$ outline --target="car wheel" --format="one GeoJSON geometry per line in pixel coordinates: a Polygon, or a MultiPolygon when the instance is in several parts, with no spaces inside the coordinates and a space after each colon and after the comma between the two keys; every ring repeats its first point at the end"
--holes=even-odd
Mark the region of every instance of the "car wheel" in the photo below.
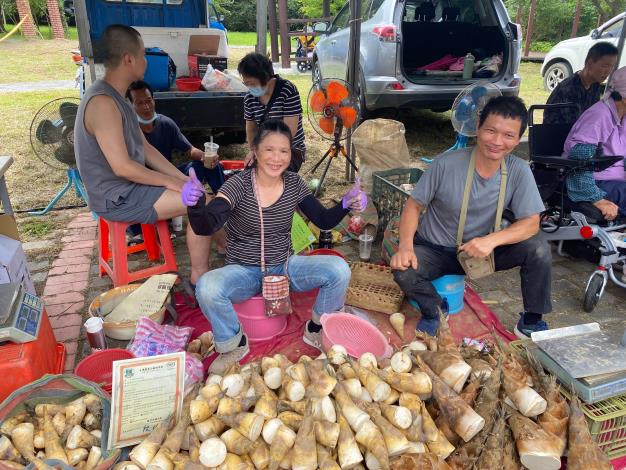
{"type": "Polygon", "coordinates": [[[545,73],[544,78],[544,87],[547,91],[551,92],[559,83],[572,75],[572,70],[569,64],[565,62],[555,62],[549,66],[545,73]]]}
{"type": "Polygon", "coordinates": [[[322,78],[321,72],[319,64],[317,60],[313,60],[312,70],[312,79],[313,83],[321,82],[322,78]]]}

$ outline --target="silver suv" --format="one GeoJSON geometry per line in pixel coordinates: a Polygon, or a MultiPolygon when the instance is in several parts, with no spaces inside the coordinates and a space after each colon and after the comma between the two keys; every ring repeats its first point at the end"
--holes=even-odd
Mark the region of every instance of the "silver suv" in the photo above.
{"type": "MultiPolygon", "coordinates": [[[[502,0],[362,0],[362,31],[361,36],[359,93],[367,111],[385,108],[429,108],[439,112],[449,109],[458,93],[465,87],[479,79],[486,78],[498,86],[505,95],[518,95],[520,83],[519,68],[522,38],[520,26],[511,22],[502,0]],[[472,79],[464,79],[461,71],[449,71],[444,63],[456,59],[457,70],[469,52],[477,59],[472,79]],[[482,68],[478,62],[483,60],[491,66],[482,68]],[[438,61],[445,70],[433,70],[438,61]]],[[[347,2],[330,24],[321,23],[315,24],[315,30],[324,33],[315,46],[312,71],[314,80],[322,78],[345,78],[349,44],[349,5],[347,2]]]]}

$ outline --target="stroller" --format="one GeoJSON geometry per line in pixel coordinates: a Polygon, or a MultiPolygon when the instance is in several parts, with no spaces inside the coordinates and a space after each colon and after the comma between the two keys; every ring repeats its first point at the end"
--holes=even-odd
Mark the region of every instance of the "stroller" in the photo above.
{"type": "Polygon", "coordinates": [[[613,268],[620,265],[626,275],[626,245],[615,236],[626,228],[626,220],[619,218],[613,221],[606,221],[599,210],[591,202],[573,202],[567,196],[566,180],[568,175],[577,170],[597,172],[605,169],[624,158],[620,156],[598,156],[586,161],[571,160],[561,156],[567,136],[573,124],[551,124],[535,123],[533,117],[534,111],[567,107],[577,107],[578,105],[568,104],[534,105],[529,108],[529,144],[531,168],[546,208],[541,217],[541,234],[546,240],[558,242],[558,254],[563,256],[563,243],[569,240],[582,240],[596,248],[600,255],[598,266],[588,279],[583,300],[583,309],[589,313],[593,311],[602,295],[609,278],[616,284],[626,288],[624,279],[618,279],[613,268]]]}
{"type": "Polygon", "coordinates": [[[311,26],[307,26],[301,35],[296,37],[296,49],[295,56],[297,60],[297,68],[299,72],[304,73],[312,69],[312,60],[315,43],[315,36],[313,36],[313,30],[311,26]]]}

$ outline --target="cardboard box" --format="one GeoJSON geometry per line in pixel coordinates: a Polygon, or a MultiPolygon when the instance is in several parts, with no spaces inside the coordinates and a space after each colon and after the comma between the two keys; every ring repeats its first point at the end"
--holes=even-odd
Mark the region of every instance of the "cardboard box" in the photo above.
{"type": "Polygon", "coordinates": [[[0,284],[13,283],[20,283],[28,293],[36,295],[34,287],[28,268],[26,257],[20,242],[14,239],[4,235],[0,235],[0,284]]]}
{"type": "Polygon", "coordinates": [[[203,78],[209,64],[211,64],[217,70],[224,71],[227,67],[227,58],[216,55],[219,49],[221,37],[216,35],[191,35],[189,40],[188,53],[189,76],[203,78]]]}
{"type": "Polygon", "coordinates": [[[4,235],[18,241],[20,240],[19,234],[16,221],[13,215],[4,214],[0,216],[0,235],[4,235]]]}

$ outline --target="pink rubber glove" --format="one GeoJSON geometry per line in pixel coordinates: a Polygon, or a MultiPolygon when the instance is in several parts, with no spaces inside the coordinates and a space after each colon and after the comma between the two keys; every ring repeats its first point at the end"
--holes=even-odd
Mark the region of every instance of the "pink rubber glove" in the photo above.
{"type": "Polygon", "coordinates": [[[205,192],[204,187],[197,178],[194,169],[190,167],[189,174],[189,180],[184,184],[182,189],[181,196],[183,204],[190,207],[196,205],[198,201],[202,196],[205,192]]]}
{"type": "Polygon", "coordinates": [[[360,178],[357,178],[354,184],[350,190],[343,196],[342,201],[342,206],[344,209],[348,209],[359,212],[363,212],[367,206],[368,199],[366,194],[361,188],[361,183],[360,178]]]}

